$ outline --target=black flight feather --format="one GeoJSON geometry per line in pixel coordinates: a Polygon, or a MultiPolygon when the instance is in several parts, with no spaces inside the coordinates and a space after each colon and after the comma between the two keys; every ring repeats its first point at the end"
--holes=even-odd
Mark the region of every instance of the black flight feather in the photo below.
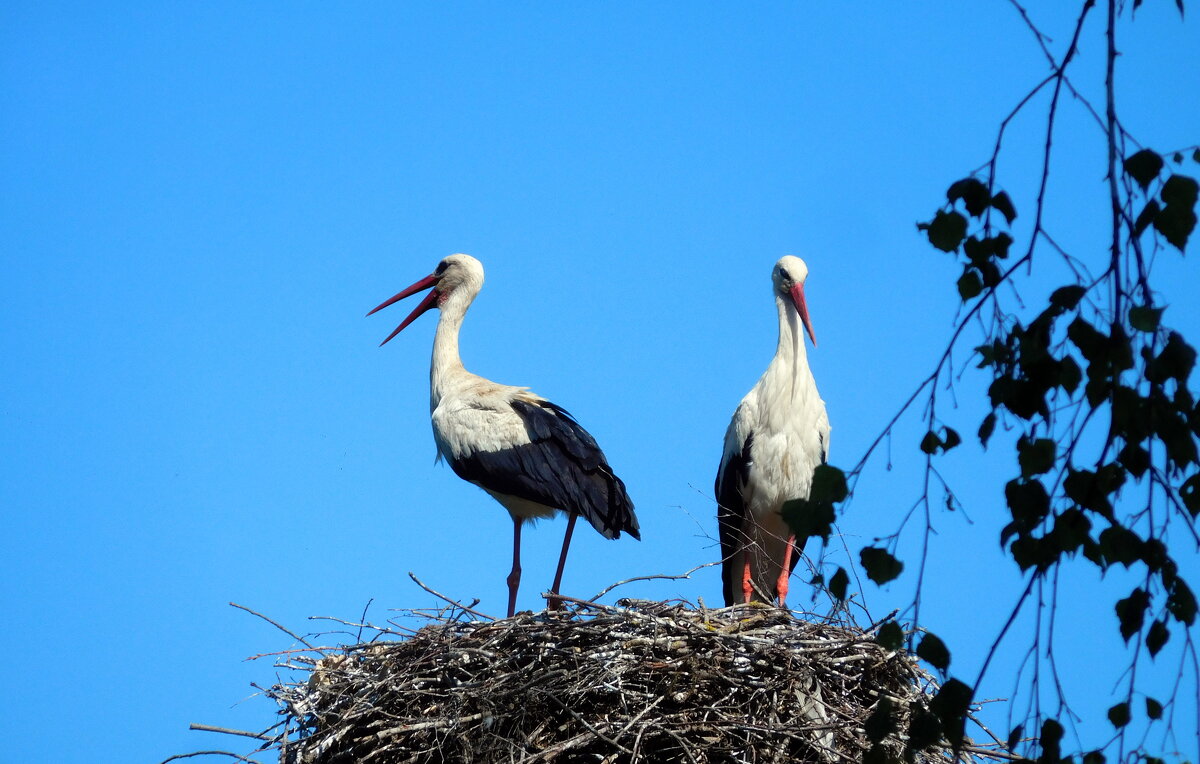
{"type": "Polygon", "coordinates": [[[734,604],[740,597],[742,570],[736,570],[735,556],[746,541],[742,529],[746,509],[742,492],[748,480],[751,463],[750,457],[753,434],[749,434],[739,453],[734,453],[718,472],[714,490],[718,504],[718,522],[721,551],[723,592],[726,606],[734,604]]]}
{"type": "Polygon", "coordinates": [[[514,399],[512,407],[524,422],[530,443],[494,452],[474,452],[448,460],[458,476],[494,492],[514,496],[565,511],[579,513],[605,538],[614,539],[623,531],[640,540],[638,521],[623,482],[613,473],[595,439],[565,410],[550,402],[531,403],[514,399]]]}

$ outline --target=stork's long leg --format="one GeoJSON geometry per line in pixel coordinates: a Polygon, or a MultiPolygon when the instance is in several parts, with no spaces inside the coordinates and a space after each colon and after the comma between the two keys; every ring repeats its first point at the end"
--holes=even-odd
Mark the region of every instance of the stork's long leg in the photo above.
{"type": "Polygon", "coordinates": [[[743,597],[742,602],[747,603],[752,602],[753,590],[751,563],[753,537],[751,533],[754,521],[747,507],[742,519],[740,544],[742,553],[743,567],[741,584],[743,597]]]}
{"type": "Polygon", "coordinates": [[[748,548],[743,550],[744,567],[742,578],[742,589],[743,597],[742,602],[747,603],[751,602],[752,596],[751,567],[750,557],[748,548]]]}
{"type": "Polygon", "coordinates": [[[509,588],[508,617],[512,617],[515,612],[517,594],[521,576],[520,555],[520,543],[522,519],[514,515],[512,519],[514,523],[513,564],[512,569],[507,579],[507,583],[509,588]]]}
{"type": "MultiPolygon", "coordinates": [[[[550,592],[558,595],[568,550],[574,527],[578,514],[574,512],[570,512],[561,552],[554,580],[550,592]]],[[[561,606],[561,601],[551,597],[548,605],[549,609],[556,609],[561,606]]]]}
{"type": "Polygon", "coordinates": [[[791,570],[791,564],[792,556],[795,551],[795,535],[789,535],[785,548],[782,565],[776,585],[776,591],[778,599],[778,606],[781,608],[786,608],[786,599],[789,587],[789,578],[791,570]]]}

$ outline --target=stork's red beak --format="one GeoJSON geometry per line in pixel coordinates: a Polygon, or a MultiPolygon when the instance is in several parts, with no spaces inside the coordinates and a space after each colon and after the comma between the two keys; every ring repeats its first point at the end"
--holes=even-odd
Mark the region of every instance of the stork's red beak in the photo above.
{"type": "Polygon", "coordinates": [[[808,311],[802,284],[795,284],[790,291],[790,295],[800,318],[815,348],[817,344],[808,311]]]}
{"type": "MultiPolygon", "coordinates": [[[[392,339],[419,316],[436,306],[439,293],[434,288],[416,307],[400,325],[386,338],[379,344],[382,346],[392,339]]],[[[430,275],[413,284],[382,303],[369,312],[368,316],[399,301],[404,298],[416,293],[435,286],[438,278],[434,275],[430,275]]]]}

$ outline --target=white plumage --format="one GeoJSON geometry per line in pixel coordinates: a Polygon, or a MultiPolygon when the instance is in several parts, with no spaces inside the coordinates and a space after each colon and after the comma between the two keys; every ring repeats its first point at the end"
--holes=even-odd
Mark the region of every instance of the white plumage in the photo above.
{"type": "Polygon", "coordinates": [[[417,317],[436,306],[441,312],[433,346],[430,393],[431,422],[439,457],[445,459],[459,476],[483,489],[509,511],[514,523],[513,567],[508,578],[509,594],[508,614],[513,616],[520,577],[520,532],[524,520],[549,517],[561,511],[568,514],[568,524],[552,591],[557,593],[575,521],[581,513],[605,538],[618,538],[622,530],[640,539],[636,515],[621,480],[615,476],[594,439],[563,409],[524,388],[497,384],[465,370],[459,354],[459,333],[465,313],[483,285],[483,265],[470,255],[454,254],[442,260],[434,272],[373,309],[372,313],[427,288],[431,292],[381,345],[389,341],[417,317]]]}
{"type": "Polygon", "coordinates": [[[803,292],[809,269],[800,258],[785,255],[773,266],[772,283],[779,320],[779,338],[776,353],[763,375],[737,407],[725,435],[724,449],[715,485],[723,563],[723,586],[726,605],[765,598],[785,605],[788,578],[801,553],[779,511],[787,500],[808,497],[815,468],[826,461],[830,428],[827,414],[808,363],[803,331],[816,343],[803,292]]]}

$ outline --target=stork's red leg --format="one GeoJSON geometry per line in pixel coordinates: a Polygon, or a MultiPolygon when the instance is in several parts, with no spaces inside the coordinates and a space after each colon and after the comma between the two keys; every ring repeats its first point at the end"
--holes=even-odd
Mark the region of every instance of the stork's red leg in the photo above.
{"type": "Polygon", "coordinates": [[[791,562],[794,551],[795,543],[795,536],[791,535],[788,539],[785,549],[782,565],[776,585],[776,589],[779,607],[786,608],[786,601],[789,585],[789,578],[791,570],[791,562]]]}
{"type": "Polygon", "coordinates": [[[743,549],[744,566],[742,580],[743,603],[747,603],[751,602],[752,596],[751,568],[749,547],[743,549]]]}
{"type": "Polygon", "coordinates": [[[507,579],[507,583],[509,588],[508,617],[512,617],[515,612],[517,594],[521,575],[520,558],[520,541],[522,521],[519,517],[513,516],[514,528],[513,559],[512,569],[507,579]]]}
{"type": "MultiPolygon", "coordinates": [[[[560,586],[567,554],[575,523],[578,517],[577,513],[571,512],[569,517],[554,581],[551,588],[551,594],[558,594],[560,586]]],[[[551,597],[548,604],[548,609],[558,609],[561,605],[561,601],[551,597]]]]}

